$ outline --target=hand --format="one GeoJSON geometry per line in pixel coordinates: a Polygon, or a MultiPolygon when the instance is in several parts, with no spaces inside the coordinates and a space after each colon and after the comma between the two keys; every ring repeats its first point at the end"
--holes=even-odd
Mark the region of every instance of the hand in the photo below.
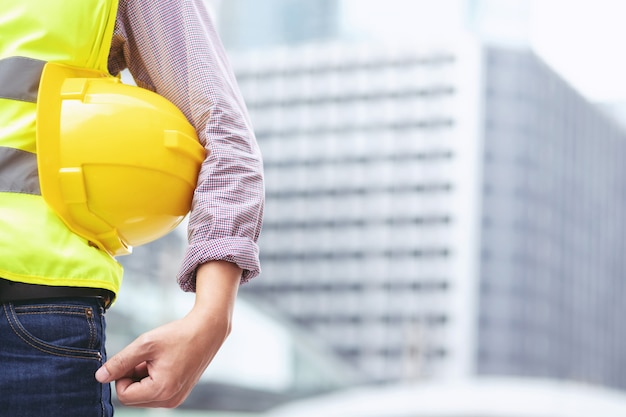
{"type": "Polygon", "coordinates": [[[96,373],[96,379],[102,383],[114,382],[118,398],[124,405],[146,407],[176,407],[185,400],[223,343],[230,332],[233,309],[242,270],[233,264],[221,261],[215,261],[202,265],[198,270],[196,284],[196,302],[189,314],[182,319],[159,327],[142,335],[121,351],[109,359],[96,373]]]}

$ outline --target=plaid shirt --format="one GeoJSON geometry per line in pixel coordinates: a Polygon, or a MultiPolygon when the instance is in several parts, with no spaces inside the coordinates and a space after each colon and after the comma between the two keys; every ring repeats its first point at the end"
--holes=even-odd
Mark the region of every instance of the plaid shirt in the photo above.
{"type": "Polygon", "coordinates": [[[177,280],[185,291],[195,291],[195,271],[200,264],[213,260],[225,260],[235,263],[244,270],[242,281],[246,281],[260,273],[257,241],[261,227],[264,202],[264,190],[262,161],[246,108],[221,42],[202,0],[120,0],[109,60],[109,70],[114,75],[128,67],[138,86],[154,91],[168,99],[180,108],[195,128],[201,142],[209,152],[202,166],[190,214],[188,235],[189,243],[177,280]]]}

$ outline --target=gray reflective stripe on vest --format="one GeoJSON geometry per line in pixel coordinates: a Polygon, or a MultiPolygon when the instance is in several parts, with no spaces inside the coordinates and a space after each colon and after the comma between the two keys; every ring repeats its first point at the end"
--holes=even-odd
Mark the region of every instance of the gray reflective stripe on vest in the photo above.
{"type": "Polygon", "coordinates": [[[37,96],[41,74],[44,66],[46,62],[39,60],[23,57],[11,57],[0,59],[0,98],[4,98],[35,103],[37,100],[37,96]]]}
{"type": "Polygon", "coordinates": [[[5,147],[0,147],[0,192],[13,192],[38,195],[41,195],[37,165],[37,158],[35,154],[17,149],[5,147]]]}

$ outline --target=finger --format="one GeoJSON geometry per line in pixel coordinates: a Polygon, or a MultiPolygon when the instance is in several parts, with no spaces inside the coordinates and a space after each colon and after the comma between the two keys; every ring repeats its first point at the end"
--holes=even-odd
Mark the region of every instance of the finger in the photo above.
{"type": "Polygon", "coordinates": [[[148,403],[155,401],[154,385],[149,376],[138,381],[138,380],[131,378],[122,378],[117,380],[115,384],[116,393],[119,400],[122,404],[129,406],[136,406],[140,405],[144,406],[148,403]]]}
{"type": "Polygon", "coordinates": [[[151,377],[149,376],[139,381],[129,378],[124,378],[117,380],[115,386],[118,399],[123,404],[129,406],[154,407],[174,407],[182,403],[176,398],[181,397],[180,393],[169,390],[164,387],[151,377]]]}
{"type": "Polygon", "coordinates": [[[148,354],[143,344],[137,339],[121,351],[112,357],[102,366],[98,370],[95,375],[97,380],[101,383],[107,383],[124,377],[128,377],[133,375],[137,366],[149,360],[148,354]]]}
{"type": "Polygon", "coordinates": [[[133,374],[130,377],[135,381],[140,381],[140,380],[149,376],[148,367],[148,366],[147,362],[143,362],[135,367],[133,374]]]}
{"type": "Polygon", "coordinates": [[[121,395],[128,390],[131,384],[140,382],[140,380],[137,380],[133,378],[128,377],[126,378],[121,378],[115,381],[115,388],[119,398],[120,394],[122,394],[121,395]]]}
{"type": "Polygon", "coordinates": [[[140,382],[134,381],[129,378],[116,381],[116,391],[118,400],[123,404],[127,406],[151,408],[173,408],[179,406],[183,402],[186,397],[180,393],[168,399],[163,399],[154,393],[154,389],[149,384],[145,384],[145,379],[140,382]]]}

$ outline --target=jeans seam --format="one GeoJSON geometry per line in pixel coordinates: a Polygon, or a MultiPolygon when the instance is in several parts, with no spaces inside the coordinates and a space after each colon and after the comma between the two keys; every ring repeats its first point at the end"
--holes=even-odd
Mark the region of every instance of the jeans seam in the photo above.
{"type": "Polygon", "coordinates": [[[19,313],[16,309],[16,315],[44,315],[53,314],[74,315],[85,315],[85,311],[76,312],[68,311],[50,311],[46,312],[36,311],[23,312],[19,311],[19,313]]]}
{"type": "Polygon", "coordinates": [[[80,310],[84,307],[80,305],[65,304],[55,303],[47,304],[25,305],[15,305],[15,310],[24,309],[34,310],[41,309],[52,308],[63,311],[65,310],[70,311],[74,310],[76,311],[80,310]]]}
{"type": "Polygon", "coordinates": [[[89,329],[90,336],[89,337],[88,348],[94,350],[96,346],[97,333],[93,317],[94,316],[92,307],[86,307],[84,311],[88,325],[89,329]]]}
{"type": "MultiPolygon", "coordinates": [[[[100,403],[101,415],[103,416],[107,415],[106,410],[105,401],[105,397],[108,398],[108,403],[109,407],[113,408],[111,401],[111,395],[110,390],[111,388],[109,383],[104,383],[100,385],[99,396],[100,394],[99,403],[100,403]]],[[[99,314],[97,323],[92,313],[92,319],[94,323],[94,327],[96,334],[99,328],[103,332],[101,333],[105,334],[105,309],[101,304],[98,308],[99,314]]],[[[99,362],[101,367],[106,359],[106,348],[104,342],[101,346],[101,353],[99,362]]]]}
{"type": "Polygon", "coordinates": [[[28,331],[20,324],[12,303],[6,303],[3,306],[9,324],[15,335],[21,339],[25,343],[38,351],[57,356],[79,359],[96,360],[101,361],[102,355],[93,349],[89,350],[84,350],[76,348],[63,347],[50,344],[36,338],[28,333],[28,331]]]}

